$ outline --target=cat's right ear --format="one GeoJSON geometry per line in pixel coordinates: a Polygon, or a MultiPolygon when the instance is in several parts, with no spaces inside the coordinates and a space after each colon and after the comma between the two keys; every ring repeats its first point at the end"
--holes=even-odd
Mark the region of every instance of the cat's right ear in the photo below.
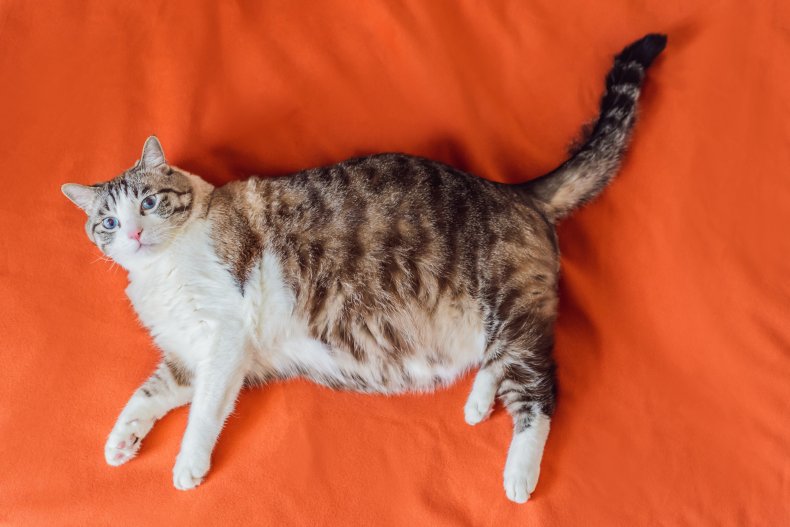
{"type": "Polygon", "coordinates": [[[67,197],[80,208],[89,214],[96,198],[98,194],[98,189],[95,187],[87,186],[74,183],[69,183],[62,185],[61,189],[64,195],[67,197]]]}

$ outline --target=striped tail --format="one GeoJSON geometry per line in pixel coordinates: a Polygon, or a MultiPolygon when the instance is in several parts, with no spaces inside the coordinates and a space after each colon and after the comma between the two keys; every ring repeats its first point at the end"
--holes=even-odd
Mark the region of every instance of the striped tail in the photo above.
{"type": "Polygon", "coordinates": [[[524,184],[522,188],[543,204],[549,217],[556,221],[597,196],[614,176],[618,169],[627,146],[636,115],[636,104],[645,75],[645,71],[666,46],[667,37],[661,34],[649,34],[625,48],[615,59],[614,64],[606,79],[606,90],[600,104],[600,114],[588,138],[569,160],[550,173],[524,184]]]}

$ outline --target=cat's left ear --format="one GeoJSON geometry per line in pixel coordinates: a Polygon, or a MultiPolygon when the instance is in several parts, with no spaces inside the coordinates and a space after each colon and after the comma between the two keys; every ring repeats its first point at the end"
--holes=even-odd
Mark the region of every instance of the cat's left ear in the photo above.
{"type": "Polygon", "coordinates": [[[68,183],[61,186],[62,192],[74,203],[88,214],[90,214],[95,200],[99,192],[99,189],[95,187],[82,185],[74,183],[68,183]]]}
{"type": "Polygon", "coordinates": [[[162,147],[157,137],[152,135],[145,142],[139,164],[143,168],[155,168],[165,164],[166,162],[162,147]]]}

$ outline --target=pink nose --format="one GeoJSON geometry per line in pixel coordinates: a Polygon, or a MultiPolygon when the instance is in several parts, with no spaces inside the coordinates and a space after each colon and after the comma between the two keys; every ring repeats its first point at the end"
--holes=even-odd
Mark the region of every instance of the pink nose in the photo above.
{"type": "Polygon", "coordinates": [[[139,242],[142,231],[142,229],[136,229],[130,232],[129,233],[129,237],[139,242]]]}

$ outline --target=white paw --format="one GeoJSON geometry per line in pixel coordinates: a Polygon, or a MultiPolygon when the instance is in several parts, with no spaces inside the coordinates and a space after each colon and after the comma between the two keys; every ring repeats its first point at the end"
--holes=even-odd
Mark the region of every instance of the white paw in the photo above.
{"type": "Polygon", "coordinates": [[[472,392],[469,397],[464,408],[465,420],[469,425],[475,425],[483,421],[492,413],[494,402],[493,398],[490,399],[479,396],[476,392],[472,392]]]}
{"type": "Polygon", "coordinates": [[[504,487],[508,498],[517,503],[523,503],[527,501],[537,485],[543,452],[550,426],[550,418],[542,414],[533,415],[533,422],[525,429],[515,433],[507,457],[504,473],[504,487]]]}
{"type": "Polygon", "coordinates": [[[153,419],[140,419],[136,418],[127,421],[125,417],[121,417],[111,432],[106,443],[104,451],[106,462],[112,466],[118,466],[125,463],[135,457],[141,445],[142,440],[152,428],[154,422],[153,419]]]}
{"type": "MultiPolygon", "coordinates": [[[[521,504],[526,502],[529,498],[531,493],[530,489],[530,485],[526,477],[518,476],[505,476],[504,485],[507,497],[512,501],[521,504]]],[[[534,486],[532,486],[532,490],[534,490],[534,486]]]]}
{"type": "Polygon", "coordinates": [[[210,465],[210,460],[209,456],[179,453],[173,471],[173,482],[175,487],[180,490],[189,490],[200,485],[209,469],[210,465]]]}
{"type": "Polygon", "coordinates": [[[540,469],[538,465],[520,470],[506,470],[504,476],[504,486],[507,497],[512,501],[519,503],[525,503],[535,489],[538,481],[540,469]]]}

